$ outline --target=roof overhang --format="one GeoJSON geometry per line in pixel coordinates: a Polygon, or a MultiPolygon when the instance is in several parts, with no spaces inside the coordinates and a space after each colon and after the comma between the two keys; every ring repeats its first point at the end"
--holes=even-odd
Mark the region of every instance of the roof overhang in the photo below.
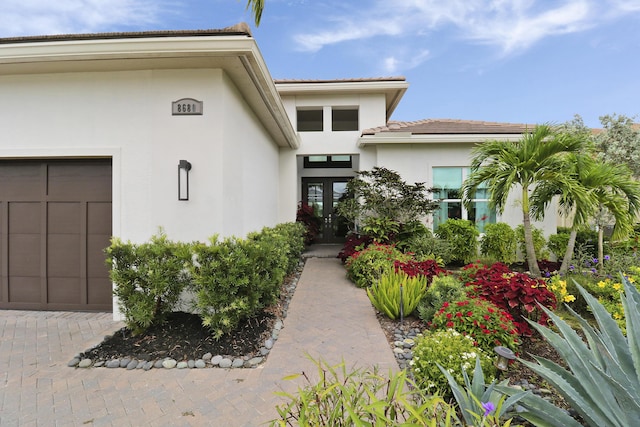
{"type": "Polygon", "coordinates": [[[281,147],[299,148],[299,138],[295,132],[267,67],[254,39],[246,34],[165,34],[159,35],[154,33],[136,37],[129,33],[119,37],[70,37],[33,39],[27,38],[18,41],[10,39],[0,40],[0,75],[14,75],[83,72],[121,71],[163,69],[221,69],[228,75],[273,139],[281,147]]]}
{"type": "Polygon", "coordinates": [[[386,105],[386,119],[388,120],[404,95],[409,85],[403,77],[397,78],[350,79],[338,80],[277,80],[276,85],[278,92],[283,96],[291,95],[338,94],[342,94],[381,93],[385,95],[386,105]]]}
{"type": "Polygon", "coordinates": [[[388,144],[386,145],[415,144],[470,144],[481,143],[488,140],[507,141],[517,141],[522,139],[522,134],[420,134],[415,135],[410,133],[394,132],[383,132],[372,135],[364,135],[359,138],[357,144],[360,148],[367,146],[388,144]]]}

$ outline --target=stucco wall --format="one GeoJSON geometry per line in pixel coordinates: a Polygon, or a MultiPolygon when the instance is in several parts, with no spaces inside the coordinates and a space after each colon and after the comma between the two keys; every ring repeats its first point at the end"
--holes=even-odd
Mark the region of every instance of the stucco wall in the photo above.
{"type": "Polygon", "coordinates": [[[220,69],[200,69],[77,73],[10,76],[0,76],[0,127],[3,133],[0,145],[0,157],[60,157],[101,156],[113,158],[113,234],[133,241],[145,241],[162,226],[173,240],[204,240],[214,233],[239,235],[278,222],[278,149],[220,69]],[[177,166],[180,159],[189,160],[193,166],[190,176],[190,201],[177,201],[177,166]],[[204,102],[203,116],[171,116],[171,101],[191,97],[204,102]]]}

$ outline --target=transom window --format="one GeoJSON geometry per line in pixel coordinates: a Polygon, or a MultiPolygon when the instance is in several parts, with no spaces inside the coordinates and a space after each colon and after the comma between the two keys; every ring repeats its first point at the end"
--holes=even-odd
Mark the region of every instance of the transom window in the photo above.
{"type": "Polygon", "coordinates": [[[433,197],[439,200],[439,209],[433,212],[434,224],[434,231],[442,223],[451,218],[460,219],[468,219],[475,223],[478,230],[482,233],[486,224],[496,222],[496,214],[495,209],[490,209],[489,206],[488,190],[483,187],[479,187],[472,202],[470,209],[466,209],[462,202],[461,186],[463,182],[470,173],[470,169],[461,167],[435,167],[433,170],[433,186],[434,190],[433,197]]]}
{"type": "Polygon", "coordinates": [[[352,168],[352,155],[317,155],[315,156],[304,156],[304,168],[352,168]]]}

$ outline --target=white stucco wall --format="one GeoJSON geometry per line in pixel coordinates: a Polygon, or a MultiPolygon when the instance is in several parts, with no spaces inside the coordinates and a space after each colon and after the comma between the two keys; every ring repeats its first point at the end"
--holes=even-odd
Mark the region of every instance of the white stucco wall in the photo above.
{"type": "Polygon", "coordinates": [[[278,149],[231,83],[220,69],[172,70],[69,73],[38,75],[0,76],[0,127],[3,131],[0,158],[85,157],[113,157],[113,234],[127,240],[145,241],[162,226],[171,238],[178,240],[204,240],[213,234],[238,235],[278,222],[278,149]],[[180,159],[189,160],[193,166],[190,176],[190,201],[177,201],[177,166],[180,159]],[[204,102],[203,116],[171,116],[171,101],[191,97],[204,102]]]}

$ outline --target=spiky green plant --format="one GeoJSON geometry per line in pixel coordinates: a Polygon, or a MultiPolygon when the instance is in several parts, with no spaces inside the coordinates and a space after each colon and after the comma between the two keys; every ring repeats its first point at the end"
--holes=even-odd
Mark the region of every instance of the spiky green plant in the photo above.
{"type": "MultiPolygon", "coordinates": [[[[640,292],[623,276],[625,292],[621,297],[626,316],[627,337],[601,303],[578,284],[579,290],[587,302],[597,323],[596,328],[570,308],[567,308],[581,326],[586,342],[562,319],[543,307],[558,329],[557,333],[548,328],[532,323],[544,338],[556,349],[568,366],[568,370],[555,363],[540,357],[535,357],[537,363],[519,360],[553,385],[556,389],[589,426],[622,427],[640,425],[640,292]]],[[[546,401],[531,394],[519,401],[529,411],[519,414],[537,426],[581,426],[565,412],[546,401]]],[[[511,396],[518,391],[503,386],[500,391],[511,396]]]]}
{"type": "Polygon", "coordinates": [[[388,271],[381,276],[380,280],[367,289],[368,296],[375,308],[392,319],[396,319],[400,317],[401,311],[406,316],[413,312],[425,294],[427,285],[427,277],[419,275],[412,277],[403,272],[388,271]]]}

